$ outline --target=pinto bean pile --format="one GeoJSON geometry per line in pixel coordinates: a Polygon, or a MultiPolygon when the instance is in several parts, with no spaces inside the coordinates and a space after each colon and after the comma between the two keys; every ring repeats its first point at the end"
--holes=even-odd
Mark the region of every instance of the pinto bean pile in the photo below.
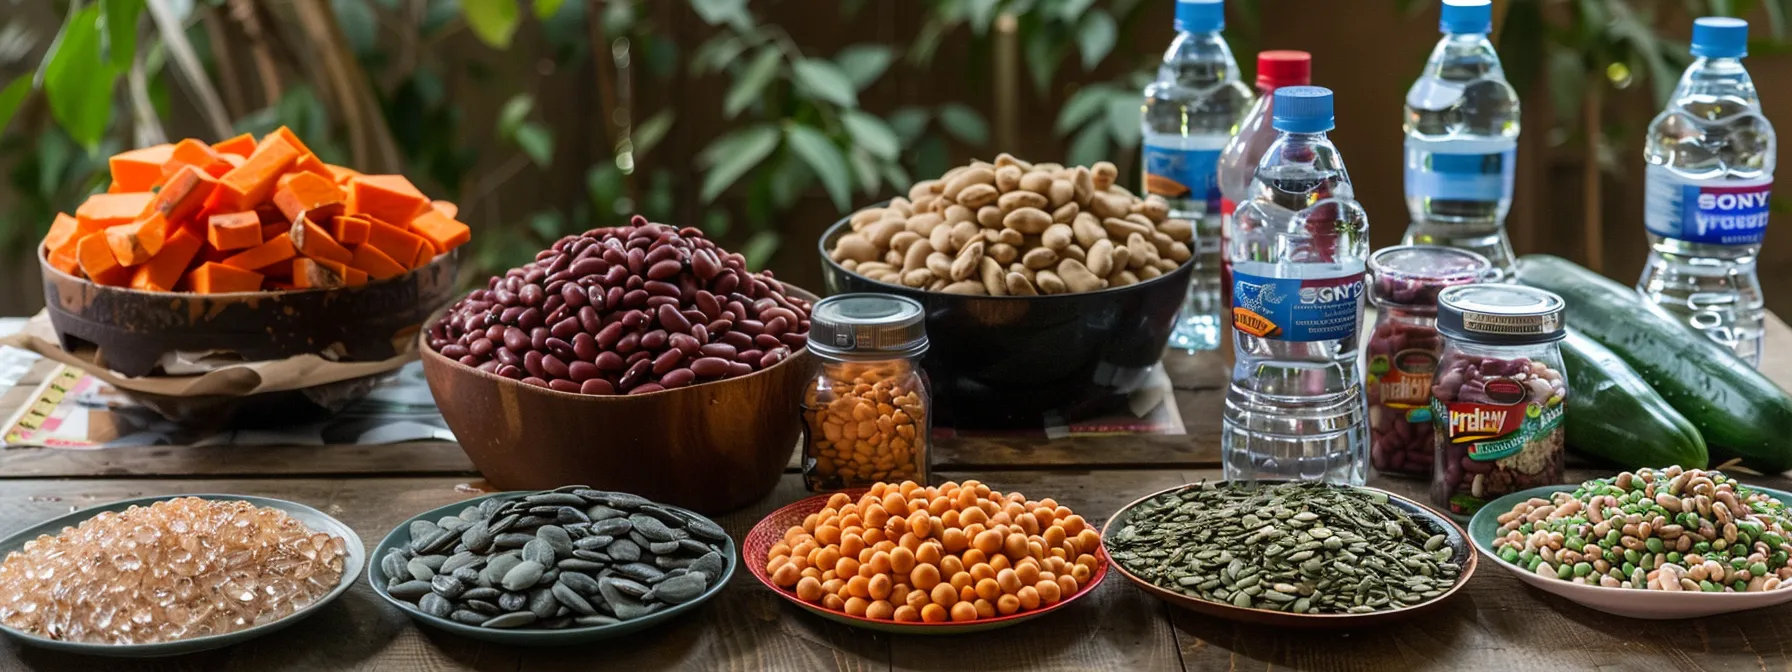
{"type": "Polygon", "coordinates": [[[440,354],[488,372],[564,392],[591,394],[643,394],[745,375],[773,365],[807,345],[810,304],[788,295],[770,272],[748,273],[743,257],[721,249],[695,229],[653,224],[638,216],[626,227],[596,229],[560,240],[529,263],[495,278],[454,305],[429,331],[429,345],[440,354]]]}

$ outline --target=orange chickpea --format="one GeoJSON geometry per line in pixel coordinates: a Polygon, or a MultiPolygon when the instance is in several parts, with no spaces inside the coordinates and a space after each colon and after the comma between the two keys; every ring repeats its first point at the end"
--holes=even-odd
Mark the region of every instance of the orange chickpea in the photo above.
{"type": "Polygon", "coordinates": [[[1063,574],[1069,565],[1065,558],[1059,557],[1054,557],[1047,560],[1047,565],[1054,574],[1063,574]]]}
{"type": "Polygon", "coordinates": [[[900,536],[900,540],[897,545],[913,552],[918,550],[924,544],[920,537],[911,532],[905,532],[900,536]]]}
{"type": "Polygon", "coordinates": [[[916,608],[908,605],[902,605],[895,608],[893,612],[893,619],[899,622],[917,622],[921,620],[920,613],[916,608]]]}
{"type": "Polygon", "coordinates": [[[1018,559],[1026,556],[1030,554],[1029,543],[1025,535],[1017,532],[1008,534],[1003,543],[1002,552],[1011,559],[1018,559]]]}
{"type": "Polygon", "coordinates": [[[790,544],[780,541],[772,546],[768,551],[768,560],[770,559],[788,556],[790,553],[790,544]]]}
{"type": "Polygon", "coordinates": [[[837,544],[841,542],[841,531],[839,527],[829,524],[817,526],[814,537],[824,544],[837,544]]]}
{"type": "Polygon", "coordinates": [[[1066,539],[1066,533],[1062,527],[1054,525],[1045,529],[1041,534],[1044,547],[1056,547],[1061,545],[1066,539]]]}
{"type": "Polygon", "coordinates": [[[939,562],[939,566],[943,574],[948,575],[956,574],[965,570],[962,560],[956,556],[948,555],[941,558],[939,562]]]}
{"type": "Polygon", "coordinates": [[[866,599],[855,596],[845,599],[844,610],[848,615],[857,616],[865,616],[870,603],[866,599]]]}
{"type": "Polygon", "coordinates": [[[839,579],[843,581],[845,580],[840,578],[833,569],[829,569],[824,571],[819,578],[825,583],[829,581],[839,579]]]}
{"type": "Polygon", "coordinates": [[[774,572],[772,576],[773,583],[780,587],[789,588],[795,586],[801,578],[800,570],[796,569],[795,565],[789,562],[785,562],[778,567],[774,572]]]}
{"type": "Polygon", "coordinates": [[[975,590],[979,598],[986,600],[994,600],[1003,593],[997,581],[992,578],[978,580],[975,584],[975,590]]]}
{"type": "Polygon", "coordinates": [[[905,583],[894,583],[891,588],[888,600],[894,604],[903,604],[907,602],[907,597],[910,592],[913,592],[911,587],[905,583]]]}
{"type": "Polygon", "coordinates": [[[962,571],[954,574],[948,582],[956,589],[962,590],[975,585],[976,579],[968,572],[962,571]]]}
{"type": "Polygon", "coordinates": [[[900,493],[891,493],[887,492],[883,497],[881,503],[881,507],[890,517],[906,516],[909,509],[906,498],[900,493]]]}
{"type": "Polygon", "coordinates": [[[922,564],[937,565],[942,562],[942,550],[940,545],[936,543],[923,543],[914,549],[915,557],[916,562],[922,564]]]}
{"type": "Polygon", "coordinates": [[[1071,566],[1070,575],[1079,585],[1088,581],[1091,577],[1092,573],[1087,565],[1079,564],[1071,566]]]}
{"type": "Polygon", "coordinates": [[[1021,604],[1019,599],[1016,595],[1010,594],[1004,594],[998,598],[995,604],[997,612],[1002,615],[1010,615],[1018,612],[1021,608],[1021,604]]]}
{"type": "Polygon", "coordinates": [[[814,567],[808,567],[801,570],[800,575],[806,578],[813,578],[818,581],[822,580],[822,571],[814,567]]]}
{"type": "Polygon", "coordinates": [[[917,589],[909,592],[905,600],[906,604],[914,609],[918,610],[931,603],[931,600],[928,591],[917,589]]]}
{"type": "Polygon", "coordinates": [[[837,510],[852,502],[851,497],[844,493],[834,493],[827,501],[827,507],[837,510]]]}
{"type": "Polygon", "coordinates": [[[910,573],[916,564],[916,557],[910,548],[898,547],[890,551],[890,570],[900,575],[906,575],[910,573]]]}
{"type": "Polygon", "coordinates": [[[1061,575],[1057,577],[1057,582],[1060,587],[1060,595],[1065,598],[1075,594],[1079,589],[1080,583],[1071,575],[1061,575]]]}
{"type": "Polygon", "coordinates": [[[872,557],[877,551],[873,548],[868,546],[860,549],[856,556],[856,558],[861,565],[861,573],[865,573],[869,571],[869,564],[872,557]]]}
{"type": "Polygon", "coordinates": [[[997,553],[1002,550],[1003,539],[1001,534],[994,530],[986,530],[976,535],[972,543],[974,549],[986,555],[997,553]]]}
{"type": "Polygon", "coordinates": [[[856,557],[866,544],[862,537],[856,533],[848,533],[843,535],[838,543],[839,554],[846,557],[856,557]]]}
{"type": "Polygon", "coordinates": [[[1003,569],[998,572],[995,580],[1000,587],[1002,592],[1006,594],[1016,594],[1022,586],[1018,573],[1011,569],[1003,569]]]}
{"type": "Polygon", "coordinates": [[[798,597],[804,601],[814,603],[819,602],[824,594],[821,582],[811,577],[805,577],[798,581],[795,587],[795,591],[798,597]]]}
{"type": "Polygon", "coordinates": [[[1035,584],[1039,581],[1040,573],[1037,563],[1032,563],[1022,562],[1016,566],[1015,570],[1018,580],[1022,585],[1031,585],[1035,584]]]}
{"type": "Polygon", "coordinates": [[[865,497],[881,498],[891,487],[897,487],[896,485],[884,482],[873,483],[868,490],[865,497]]]}
{"type": "Polygon", "coordinates": [[[921,619],[925,622],[932,623],[939,623],[946,622],[949,617],[947,610],[942,606],[938,604],[928,604],[920,610],[921,619]]]}
{"type": "Polygon", "coordinates": [[[908,530],[919,537],[924,538],[928,537],[931,531],[931,518],[927,511],[923,510],[913,512],[907,519],[906,523],[908,530]]]}
{"type": "Polygon", "coordinates": [[[977,616],[977,611],[973,604],[969,602],[958,602],[953,605],[950,612],[951,620],[955,622],[967,622],[976,620],[977,616]]]}
{"type": "Polygon", "coordinates": [[[959,590],[947,583],[940,583],[933,588],[930,593],[930,600],[932,604],[948,607],[955,604],[959,601],[959,590]]]}
{"type": "Polygon", "coordinates": [[[1070,514],[1064,518],[1062,526],[1063,526],[1067,535],[1076,535],[1081,533],[1086,527],[1086,522],[1080,515],[1070,514]]]}
{"type": "Polygon", "coordinates": [[[837,611],[843,611],[845,607],[845,599],[836,594],[826,594],[822,600],[822,606],[828,610],[837,611]]]}
{"type": "Polygon", "coordinates": [[[1060,598],[1061,588],[1060,584],[1053,580],[1042,580],[1034,586],[1038,591],[1041,602],[1048,605],[1057,603],[1060,598]]]}
{"type": "Polygon", "coordinates": [[[841,554],[838,548],[831,546],[818,549],[813,554],[812,564],[818,567],[825,568],[833,568],[838,565],[841,554]]]}
{"type": "Polygon", "coordinates": [[[867,607],[865,615],[870,618],[881,620],[893,620],[895,608],[890,602],[882,600],[875,600],[867,607]]]}
{"type": "Polygon", "coordinates": [[[952,502],[945,496],[941,495],[932,499],[928,506],[929,513],[934,516],[939,516],[947,511],[952,510],[952,502]]]}
{"type": "Polygon", "coordinates": [[[961,522],[968,526],[974,524],[983,525],[989,523],[990,519],[989,515],[980,508],[974,507],[963,510],[959,517],[961,522]]]}
{"type": "Polygon", "coordinates": [[[789,564],[790,560],[789,555],[783,555],[779,556],[774,556],[769,559],[766,566],[767,573],[775,575],[779,569],[789,564]]]}
{"type": "Polygon", "coordinates": [[[887,574],[877,574],[868,581],[866,587],[870,597],[875,600],[882,600],[886,599],[890,596],[892,589],[892,582],[887,574]]]}
{"type": "Polygon", "coordinates": [[[871,557],[868,566],[875,572],[881,574],[888,574],[892,569],[892,564],[891,559],[888,553],[881,551],[875,551],[871,557]]]}
{"type": "Polygon", "coordinates": [[[960,589],[959,599],[963,602],[971,602],[979,599],[975,589],[974,586],[966,586],[960,589]]]}
{"type": "Polygon", "coordinates": [[[986,579],[994,579],[998,572],[990,564],[978,564],[972,566],[969,572],[974,580],[980,581],[986,579]]]}
{"type": "Polygon", "coordinates": [[[1036,517],[1030,513],[1020,513],[1015,520],[1015,524],[1020,527],[1025,534],[1030,535],[1038,535],[1041,531],[1039,523],[1036,517]]]}
{"type": "Polygon", "coordinates": [[[959,553],[966,549],[969,545],[969,541],[963,531],[959,529],[948,527],[942,534],[941,539],[947,552],[955,553],[959,553]]]}
{"type": "Polygon", "coordinates": [[[899,539],[905,536],[908,532],[906,518],[899,516],[891,516],[885,524],[883,530],[886,538],[895,538],[899,539]]]}
{"type": "Polygon", "coordinates": [[[984,599],[977,599],[972,603],[978,618],[993,618],[996,614],[996,609],[994,605],[990,600],[984,599]]]}
{"type": "Polygon", "coordinates": [[[935,565],[927,564],[915,565],[909,575],[911,584],[921,590],[930,591],[941,582],[939,570],[935,565]]]}
{"type": "Polygon", "coordinates": [[[869,580],[862,576],[854,576],[846,580],[845,587],[845,591],[848,595],[857,597],[866,598],[870,597],[869,586],[869,580]]]}
{"type": "Polygon", "coordinates": [[[863,524],[867,529],[882,528],[887,522],[890,516],[880,502],[869,505],[862,516],[863,524]]]}
{"type": "Polygon", "coordinates": [[[974,548],[966,549],[959,557],[962,564],[969,566],[975,566],[979,564],[985,564],[988,560],[985,554],[974,548]]]}
{"type": "Polygon", "coordinates": [[[956,510],[949,510],[939,515],[939,519],[946,528],[958,528],[962,529],[963,524],[960,517],[960,513],[956,510]]]}
{"type": "Polygon", "coordinates": [[[1040,608],[1041,600],[1038,590],[1033,586],[1025,586],[1020,589],[1016,596],[1022,609],[1029,610],[1040,608]]]}
{"type": "Polygon", "coordinates": [[[1004,555],[996,555],[988,560],[988,565],[998,573],[1002,570],[1007,569],[1012,567],[1012,562],[1004,555]]]}
{"type": "Polygon", "coordinates": [[[809,539],[804,539],[791,549],[791,556],[793,560],[799,557],[806,557],[806,555],[817,547],[814,541],[809,539]]]}
{"type": "Polygon", "coordinates": [[[852,557],[842,557],[836,564],[835,571],[838,576],[845,577],[850,577],[858,575],[860,564],[856,558],[852,557]]]}
{"type": "Polygon", "coordinates": [[[843,591],[845,588],[846,581],[841,578],[824,579],[820,585],[825,593],[832,594],[837,594],[843,591]]]}

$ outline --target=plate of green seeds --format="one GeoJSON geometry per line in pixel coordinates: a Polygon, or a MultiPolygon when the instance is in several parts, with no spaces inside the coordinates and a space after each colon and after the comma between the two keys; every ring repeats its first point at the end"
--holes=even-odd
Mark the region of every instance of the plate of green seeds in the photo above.
{"type": "Polygon", "coordinates": [[[1109,519],[1102,533],[1103,546],[1118,573],[1148,592],[1170,603],[1212,616],[1256,624],[1309,629],[1360,628],[1408,618],[1434,610],[1455,595],[1476,569],[1477,558],[1465,532],[1451,520],[1413,501],[1380,489],[1307,482],[1203,482],[1169,488],[1128,504],[1109,519]]]}

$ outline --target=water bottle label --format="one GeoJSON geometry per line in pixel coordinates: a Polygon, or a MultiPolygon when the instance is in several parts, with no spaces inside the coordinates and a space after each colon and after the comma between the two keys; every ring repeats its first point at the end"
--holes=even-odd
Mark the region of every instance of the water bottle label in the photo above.
{"type": "Polygon", "coordinates": [[[1191,200],[1205,203],[1205,212],[1219,212],[1221,196],[1217,178],[1217,164],[1223,148],[1180,148],[1146,142],[1143,152],[1145,173],[1144,179],[1147,194],[1160,196],[1173,203],[1179,200],[1191,200]]]}
{"type": "Polygon", "coordinates": [[[1246,334],[1266,339],[1305,342],[1343,339],[1356,334],[1362,309],[1364,272],[1326,278],[1278,278],[1253,275],[1233,267],[1231,271],[1232,321],[1234,328],[1246,334]]]}
{"type": "Polygon", "coordinates": [[[1467,201],[1498,201],[1510,198],[1514,182],[1516,147],[1488,153],[1445,153],[1424,149],[1426,143],[1408,142],[1405,175],[1405,192],[1409,198],[1467,201]]]}
{"type": "Polygon", "coordinates": [[[1680,179],[1667,169],[1650,165],[1646,189],[1646,227],[1656,235],[1693,243],[1721,245],[1758,245],[1763,241],[1769,215],[1770,178],[1751,184],[1737,185],[1732,182],[1697,184],[1680,179]]]}

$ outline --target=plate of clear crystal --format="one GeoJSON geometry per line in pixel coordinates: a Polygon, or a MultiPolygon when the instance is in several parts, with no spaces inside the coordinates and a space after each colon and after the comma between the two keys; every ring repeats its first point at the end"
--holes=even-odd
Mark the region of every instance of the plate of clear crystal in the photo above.
{"type": "MultiPolygon", "coordinates": [[[[305,560],[278,559],[284,564],[265,575],[244,573],[228,575],[214,587],[221,596],[235,591],[242,606],[226,603],[226,609],[210,604],[212,617],[223,615],[223,622],[187,611],[165,609],[179,593],[163,593],[161,605],[153,602],[129,616],[119,612],[114,618],[130,618],[144,642],[118,643],[79,640],[74,618],[99,618],[105,608],[88,604],[62,610],[69,614],[55,621],[59,638],[14,627],[23,602],[7,599],[16,596],[0,593],[0,631],[26,645],[79,654],[118,657],[154,657],[173,656],[224,647],[266,635],[312,615],[347,591],[364,569],[366,554],[360,538],[347,525],[309,506],[277,499],[227,494],[195,494],[136,498],[88,508],[51,519],[0,539],[0,561],[42,536],[53,536],[100,515],[187,497],[216,501],[242,501],[259,508],[277,509],[305,525],[309,533],[304,539],[321,545],[315,547],[326,566],[323,575],[305,560]],[[310,580],[340,569],[334,585],[310,580]],[[334,542],[316,537],[319,533],[340,539],[341,556],[335,556],[334,542]],[[293,579],[308,583],[302,586],[276,580],[293,579]],[[177,625],[170,617],[184,618],[186,625],[177,625]],[[246,609],[258,612],[245,619],[246,609]]],[[[174,590],[190,590],[191,580],[184,586],[177,582],[187,576],[175,565],[201,567],[185,545],[167,550],[169,557],[152,559],[147,562],[164,561],[175,570],[165,574],[174,590]]],[[[128,552],[104,559],[116,569],[137,570],[146,560],[128,552]]],[[[83,622],[82,627],[110,626],[110,620],[83,622]]],[[[0,573],[0,591],[5,590],[4,575],[0,573]]],[[[220,556],[220,561],[229,562],[234,559],[220,556]]],[[[291,543],[305,543],[294,536],[291,543]]]]}

